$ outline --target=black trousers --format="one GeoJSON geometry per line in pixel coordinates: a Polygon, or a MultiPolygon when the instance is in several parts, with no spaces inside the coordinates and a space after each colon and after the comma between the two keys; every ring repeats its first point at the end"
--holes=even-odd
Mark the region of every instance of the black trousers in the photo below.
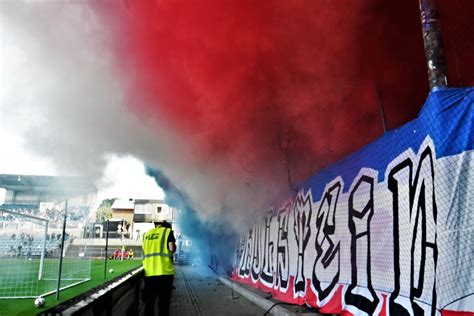
{"type": "Polygon", "coordinates": [[[155,308],[156,298],[158,298],[158,304],[159,316],[168,316],[169,314],[171,295],[174,275],[164,275],[162,276],[157,276],[145,277],[145,286],[143,295],[146,303],[145,310],[145,315],[150,316],[155,315],[154,306],[155,308]]]}

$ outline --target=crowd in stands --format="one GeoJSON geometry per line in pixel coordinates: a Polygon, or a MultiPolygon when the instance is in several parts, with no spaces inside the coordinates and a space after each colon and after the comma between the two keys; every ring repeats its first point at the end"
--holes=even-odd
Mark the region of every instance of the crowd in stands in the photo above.
{"type": "MultiPolygon", "coordinates": [[[[5,256],[11,258],[30,258],[39,257],[41,254],[41,250],[43,246],[43,238],[38,236],[35,237],[33,234],[25,233],[20,233],[19,235],[13,234],[9,237],[5,236],[1,238],[0,243],[1,241],[0,249],[1,247],[0,256],[5,256]]],[[[54,235],[54,240],[48,234],[46,244],[46,248],[45,257],[52,257],[57,255],[57,252],[60,246],[60,241],[57,240],[57,235],[54,235]]]]}
{"type": "MultiPolygon", "coordinates": [[[[40,256],[44,241],[44,229],[39,226],[32,228],[32,221],[8,212],[0,212],[0,221],[4,231],[1,235],[0,256],[4,256],[12,258],[32,258],[40,256]]],[[[47,219],[49,220],[48,227],[49,232],[46,236],[46,257],[57,256],[62,239],[61,233],[64,217],[64,211],[55,208],[47,209],[41,212],[37,205],[2,205],[0,208],[16,213],[47,219]]],[[[89,212],[90,207],[68,207],[67,225],[67,229],[79,227],[79,223],[83,224],[89,212]]],[[[66,232],[65,241],[69,240],[70,236],[66,232]]]]}
{"type": "MultiPolygon", "coordinates": [[[[77,228],[81,222],[82,224],[90,213],[90,207],[86,206],[81,206],[79,207],[68,207],[67,214],[67,220],[66,224],[68,228],[77,228]]],[[[46,210],[46,218],[50,220],[50,224],[54,227],[55,226],[62,225],[64,218],[64,211],[54,208],[46,210]]]]}
{"type": "Polygon", "coordinates": [[[28,257],[31,257],[32,253],[32,248],[34,240],[34,236],[30,234],[27,234],[22,232],[18,237],[18,239],[16,234],[12,234],[11,239],[14,244],[10,244],[10,248],[8,252],[8,256],[11,257],[21,257],[23,253],[28,257]]]}
{"type": "MultiPolygon", "coordinates": [[[[40,216],[39,208],[33,205],[2,205],[1,208],[15,212],[23,214],[37,217],[40,216]]],[[[6,213],[5,215],[4,213],[4,217],[8,217],[7,220],[9,220],[13,219],[13,216],[6,213]]]]}

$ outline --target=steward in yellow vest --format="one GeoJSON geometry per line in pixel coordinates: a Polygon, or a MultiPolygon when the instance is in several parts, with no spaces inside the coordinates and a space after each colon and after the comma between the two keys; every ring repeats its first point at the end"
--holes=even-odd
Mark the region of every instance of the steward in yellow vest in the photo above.
{"type": "Polygon", "coordinates": [[[170,236],[171,229],[162,226],[158,226],[144,234],[143,237],[142,245],[144,253],[143,265],[145,270],[145,276],[174,275],[173,254],[170,250],[168,244],[168,240],[170,236]]]}
{"type": "Polygon", "coordinates": [[[145,311],[145,315],[154,315],[154,308],[157,296],[159,299],[159,315],[169,315],[169,308],[174,275],[173,254],[176,250],[175,239],[170,223],[165,222],[155,223],[155,227],[142,236],[142,245],[144,258],[143,263],[145,274],[145,286],[143,295],[146,302],[145,311]]]}

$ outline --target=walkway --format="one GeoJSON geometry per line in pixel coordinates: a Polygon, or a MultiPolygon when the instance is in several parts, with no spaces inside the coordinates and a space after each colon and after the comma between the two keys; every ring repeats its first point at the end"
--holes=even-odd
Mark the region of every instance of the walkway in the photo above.
{"type": "Polygon", "coordinates": [[[171,316],[178,316],[189,315],[204,316],[211,315],[216,316],[220,315],[233,316],[240,316],[263,315],[266,311],[236,293],[233,294],[231,289],[222,283],[212,271],[208,268],[200,268],[189,266],[176,266],[175,284],[176,288],[173,292],[171,306],[171,316]]]}

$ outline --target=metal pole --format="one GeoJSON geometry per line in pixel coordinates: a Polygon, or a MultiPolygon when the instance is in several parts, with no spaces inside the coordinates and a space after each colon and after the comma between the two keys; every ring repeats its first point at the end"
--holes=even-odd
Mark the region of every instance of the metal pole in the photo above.
{"type": "Polygon", "coordinates": [[[121,261],[123,261],[124,251],[125,253],[124,249],[123,234],[124,236],[123,229],[123,225],[121,229],[120,228],[121,242],[122,247],[121,252],[121,261]]]}
{"type": "MultiPolygon", "coordinates": [[[[235,271],[237,264],[237,252],[239,248],[240,245],[239,240],[241,240],[236,238],[235,243],[235,250],[233,258],[233,271],[235,271]]],[[[233,276],[231,273],[230,279],[229,277],[231,284],[231,298],[234,299],[239,298],[234,295],[234,289],[233,285],[234,281],[232,278],[233,276]]]]}
{"type": "Polygon", "coordinates": [[[380,103],[379,102],[380,108],[381,118],[383,130],[384,134],[387,131],[385,114],[383,100],[382,94],[378,82],[376,82],[376,92],[379,99],[380,103]]]}
{"type": "Polygon", "coordinates": [[[106,232],[106,241],[105,250],[104,267],[104,279],[106,279],[107,273],[107,261],[108,255],[107,257],[108,248],[109,230],[109,219],[107,219],[106,232]]]}
{"type": "Polygon", "coordinates": [[[430,89],[432,92],[447,86],[447,71],[442,40],[439,23],[439,14],[436,0],[419,0],[424,45],[425,49],[425,55],[427,64],[430,89]]]}
{"type": "Polygon", "coordinates": [[[41,280],[43,275],[44,269],[44,265],[46,246],[46,237],[48,233],[48,221],[46,221],[44,233],[43,243],[42,248],[40,262],[39,272],[38,276],[38,280],[41,280]]]}
{"type": "Polygon", "coordinates": [[[62,234],[60,251],[59,255],[58,274],[57,282],[56,295],[56,300],[59,300],[59,295],[61,279],[62,268],[63,258],[64,245],[66,228],[67,213],[68,205],[68,201],[66,198],[65,207],[64,216],[62,234]]]}

